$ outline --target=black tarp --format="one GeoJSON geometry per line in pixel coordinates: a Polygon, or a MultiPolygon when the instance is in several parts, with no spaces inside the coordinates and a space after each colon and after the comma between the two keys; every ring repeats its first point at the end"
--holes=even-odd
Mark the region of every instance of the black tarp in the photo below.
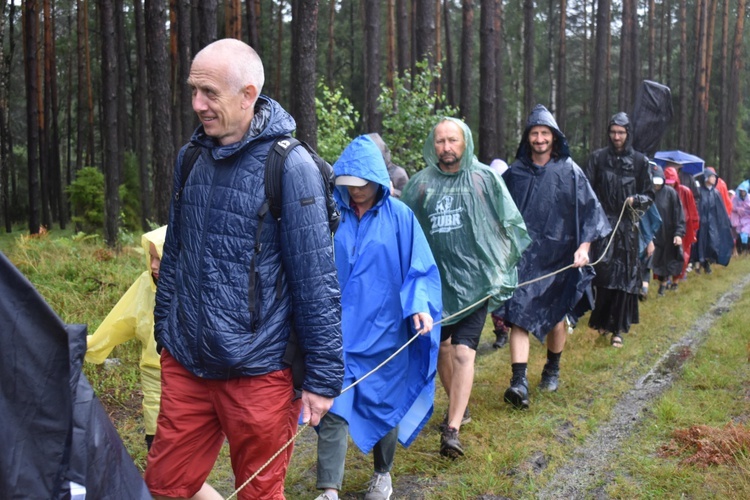
{"type": "Polygon", "coordinates": [[[54,499],[77,498],[71,491],[71,481],[85,487],[86,499],[151,499],[139,471],[128,454],[109,418],[81,369],[86,347],[86,325],[65,325],[24,276],[0,252],[0,423],[0,440],[3,450],[0,454],[0,499],[54,499]]]}
{"type": "Polygon", "coordinates": [[[633,111],[631,117],[633,140],[632,147],[652,159],[658,149],[659,143],[673,117],[671,94],[669,87],[649,80],[644,80],[637,92],[633,111]]]}

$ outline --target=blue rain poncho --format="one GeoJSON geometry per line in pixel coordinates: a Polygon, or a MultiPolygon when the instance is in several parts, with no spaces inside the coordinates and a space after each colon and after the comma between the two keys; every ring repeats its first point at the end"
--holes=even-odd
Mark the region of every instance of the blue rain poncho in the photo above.
{"type": "Polygon", "coordinates": [[[519,286],[505,305],[502,315],[505,320],[526,330],[542,341],[550,330],[570,312],[581,298],[594,276],[593,267],[573,268],[527,285],[522,283],[556,271],[572,264],[575,253],[581,243],[599,240],[612,231],[603,209],[582,171],[569,156],[568,145],[553,116],[544,106],[538,105],[529,116],[516,159],[503,176],[509,191],[524,218],[532,243],[522,256],[518,266],[519,286]],[[535,165],[532,160],[528,136],[533,126],[546,126],[554,133],[555,140],[552,158],[545,166],[535,165]]]}
{"type": "MultiPolygon", "coordinates": [[[[343,215],[334,239],[335,256],[342,296],[342,324],[345,370],[344,389],[376,367],[414,336],[411,315],[420,312],[429,313],[437,322],[441,312],[441,292],[439,272],[422,230],[410,208],[389,195],[390,179],[380,151],[370,137],[362,136],[353,141],[334,165],[334,174],[356,176],[379,184],[375,205],[358,219],[350,205],[350,197],[346,186],[338,186],[333,194],[343,215]]],[[[337,397],[331,411],[347,420],[353,442],[366,454],[389,431],[398,425],[400,442],[406,447],[412,442],[432,414],[437,356],[440,337],[440,326],[436,325],[430,333],[419,337],[397,356],[361,383],[337,397]]]]}
{"type": "Polygon", "coordinates": [[[141,354],[140,363],[143,398],[143,410],[145,431],[146,435],[155,435],[161,395],[161,372],[160,357],[156,350],[156,342],[154,336],[154,317],[153,312],[155,303],[156,285],[151,274],[149,247],[153,243],[161,259],[167,226],[163,226],[142,236],[142,246],[145,253],[146,269],[133,284],[113,308],[93,334],[87,337],[87,349],[85,359],[89,363],[102,364],[116,346],[132,339],[137,339],[141,344],[141,354]]]}
{"type": "Polygon", "coordinates": [[[462,128],[465,141],[465,148],[458,173],[447,173],[440,169],[434,145],[434,127],[425,141],[423,155],[427,166],[412,177],[403,190],[401,198],[414,212],[424,231],[438,265],[443,286],[443,309],[444,325],[455,324],[481,307],[485,298],[490,297],[489,310],[495,309],[511,296],[518,282],[516,267],[522,253],[530,242],[524,222],[501,177],[493,170],[476,159],[471,131],[462,121],[452,118],[442,118],[454,122],[462,128]]]}
{"type": "Polygon", "coordinates": [[[702,262],[708,260],[724,266],[728,265],[731,257],[734,242],[731,230],[731,224],[720,194],[714,186],[710,188],[703,185],[699,188],[700,196],[698,203],[698,207],[700,218],[700,226],[698,232],[697,250],[698,260],[702,262]]]}

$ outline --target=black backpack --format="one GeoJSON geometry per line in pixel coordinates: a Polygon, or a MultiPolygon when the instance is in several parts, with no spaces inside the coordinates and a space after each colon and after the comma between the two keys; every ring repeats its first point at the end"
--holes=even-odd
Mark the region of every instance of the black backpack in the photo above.
{"type": "MultiPolygon", "coordinates": [[[[265,216],[269,211],[276,222],[281,220],[282,177],[284,165],[288,155],[295,147],[302,145],[308,152],[317,166],[325,186],[326,204],[330,232],[335,234],[340,222],[340,213],[333,197],[333,190],[335,186],[333,169],[331,165],[320,157],[308,144],[291,137],[276,139],[266,158],[264,175],[266,200],[258,211],[258,226],[256,236],[255,254],[260,253],[260,236],[265,216]]],[[[291,368],[296,397],[300,398],[305,375],[304,354],[299,346],[296,331],[292,328],[283,359],[291,368]]],[[[201,152],[201,148],[191,142],[183,157],[180,187],[175,195],[175,202],[179,200],[188,178],[201,152]]],[[[251,262],[249,289],[248,297],[255,298],[255,288],[254,255],[251,262]]],[[[276,280],[276,291],[277,299],[281,298],[281,272],[276,280]]],[[[256,305],[254,300],[249,300],[249,310],[255,313],[256,305]]]]}
{"type": "MultiPolygon", "coordinates": [[[[281,216],[282,175],[285,162],[288,155],[294,148],[301,145],[308,151],[319,171],[325,188],[326,204],[329,226],[331,233],[335,233],[340,223],[340,213],[333,197],[333,190],[335,186],[335,178],[332,166],[318,155],[308,144],[293,137],[284,137],[277,140],[269,151],[265,163],[265,188],[266,202],[262,205],[258,215],[262,219],[269,210],[275,221],[280,221],[281,216]]],[[[175,196],[175,201],[179,200],[188,178],[201,152],[201,148],[191,142],[187,148],[183,158],[180,187],[175,196]]]]}

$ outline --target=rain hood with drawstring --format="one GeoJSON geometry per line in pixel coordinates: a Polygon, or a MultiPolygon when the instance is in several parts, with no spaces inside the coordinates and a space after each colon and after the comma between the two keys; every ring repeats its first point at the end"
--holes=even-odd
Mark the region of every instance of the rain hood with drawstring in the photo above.
{"type": "MultiPolygon", "coordinates": [[[[342,324],[345,366],[344,388],[375,368],[415,335],[411,316],[422,311],[428,313],[438,322],[441,311],[441,291],[439,271],[420,225],[408,207],[390,195],[390,180],[386,166],[375,142],[367,136],[360,136],[351,142],[334,165],[334,174],[360,177],[378,185],[375,205],[358,218],[350,204],[350,197],[346,186],[338,186],[333,193],[342,214],[341,222],[334,239],[335,256],[342,296],[342,324]]],[[[365,454],[394,427],[399,426],[399,441],[406,447],[412,442],[432,414],[437,356],[440,339],[439,323],[427,335],[421,335],[402,352],[362,382],[339,396],[330,411],[347,420],[353,441],[365,454]]]]}
{"type": "Polygon", "coordinates": [[[154,324],[154,309],[156,285],[151,272],[149,246],[153,243],[161,259],[167,226],[163,226],[142,236],[142,245],[145,255],[147,271],[141,274],[113,308],[93,334],[87,337],[87,348],[85,359],[89,363],[102,364],[116,346],[135,338],[141,343],[141,356],[140,361],[144,422],[146,435],[154,435],[156,431],[156,421],[159,409],[161,390],[161,367],[153,332],[154,324]]]}
{"type": "MultiPolygon", "coordinates": [[[[537,105],[528,117],[525,130],[515,160],[503,176],[509,191],[524,219],[532,243],[523,254],[518,265],[518,280],[522,283],[559,270],[571,264],[575,253],[581,243],[595,241],[611,233],[611,227],[601,206],[582,171],[569,156],[567,141],[550,112],[543,105],[537,105]],[[546,165],[533,164],[529,141],[529,131],[536,126],[547,126],[555,136],[552,157],[546,165]]],[[[542,341],[550,330],[573,309],[594,277],[593,267],[585,266],[568,270],[518,288],[506,303],[502,315],[505,320],[528,331],[542,341]]]]}
{"type": "Polygon", "coordinates": [[[530,243],[525,224],[502,179],[496,172],[478,161],[474,154],[474,145],[470,129],[460,119],[445,117],[438,121],[453,121],[463,129],[465,149],[460,161],[460,170],[455,173],[444,172],[439,166],[434,144],[434,126],[426,140],[422,152],[427,166],[413,176],[404,189],[401,199],[413,210],[423,229],[439,267],[443,293],[443,317],[448,319],[442,325],[455,324],[481,307],[485,298],[490,297],[489,310],[495,309],[512,295],[518,283],[516,266],[523,252],[530,243]]]}

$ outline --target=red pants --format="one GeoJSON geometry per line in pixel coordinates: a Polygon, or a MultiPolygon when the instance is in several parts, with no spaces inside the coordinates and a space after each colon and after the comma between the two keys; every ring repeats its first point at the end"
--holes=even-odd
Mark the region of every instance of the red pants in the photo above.
{"type": "MultiPolygon", "coordinates": [[[[152,495],[172,497],[190,497],[199,491],[213,467],[225,437],[228,441],[236,488],[240,486],[295,434],[301,401],[294,401],[291,370],[276,371],[262,376],[219,380],[202,379],[189,372],[164,349],[161,356],[162,372],[162,395],[156,435],[148,456],[145,480],[152,495]]],[[[284,499],[284,479],[294,447],[290,446],[239,493],[239,499],[284,499]]]]}

